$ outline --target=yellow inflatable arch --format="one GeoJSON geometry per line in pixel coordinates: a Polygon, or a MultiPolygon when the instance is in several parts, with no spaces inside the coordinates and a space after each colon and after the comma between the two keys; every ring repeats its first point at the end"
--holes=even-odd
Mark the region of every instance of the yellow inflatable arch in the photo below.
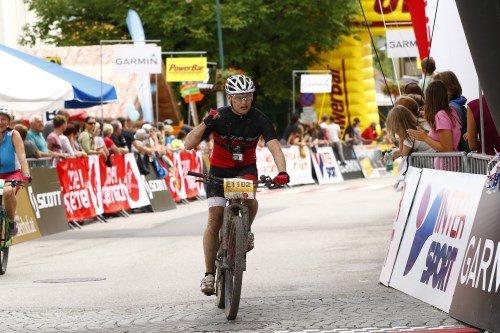
{"type": "MultiPolygon", "coordinates": [[[[343,134],[354,118],[359,118],[361,122],[360,126],[363,130],[372,122],[379,124],[379,118],[375,86],[374,67],[370,37],[366,28],[363,16],[359,15],[356,22],[360,25],[360,33],[344,38],[340,46],[334,50],[321,56],[323,62],[319,65],[309,68],[313,70],[330,70],[332,74],[332,92],[328,94],[317,94],[314,107],[319,118],[325,115],[333,115],[336,121],[340,126],[343,134]]],[[[398,22],[399,26],[411,26],[411,18],[408,10],[404,4],[404,0],[362,0],[362,5],[369,24],[372,34],[386,34],[383,25],[383,17],[387,23],[398,22]]]]}

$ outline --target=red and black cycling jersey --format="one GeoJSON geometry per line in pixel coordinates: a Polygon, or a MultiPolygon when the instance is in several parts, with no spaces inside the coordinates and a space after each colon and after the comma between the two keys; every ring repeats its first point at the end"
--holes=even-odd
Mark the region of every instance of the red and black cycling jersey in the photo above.
{"type": "Polygon", "coordinates": [[[266,142],[277,138],[277,134],[270,119],[257,109],[252,107],[247,114],[240,116],[236,114],[232,111],[230,106],[217,109],[220,115],[219,119],[214,120],[211,126],[207,127],[201,139],[204,140],[211,134],[213,134],[214,146],[210,156],[210,164],[219,167],[228,168],[256,163],[256,155],[255,150],[261,134],[266,142]],[[242,148],[243,158],[242,162],[233,161],[233,149],[238,146],[242,148]]]}

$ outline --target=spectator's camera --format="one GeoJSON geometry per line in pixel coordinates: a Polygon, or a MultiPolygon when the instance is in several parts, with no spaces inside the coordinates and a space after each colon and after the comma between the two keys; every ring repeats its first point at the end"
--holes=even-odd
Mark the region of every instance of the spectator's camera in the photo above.
{"type": "Polygon", "coordinates": [[[233,146],[231,147],[232,153],[232,157],[233,161],[238,162],[242,162],[243,160],[243,155],[244,147],[240,146],[233,146]]]}

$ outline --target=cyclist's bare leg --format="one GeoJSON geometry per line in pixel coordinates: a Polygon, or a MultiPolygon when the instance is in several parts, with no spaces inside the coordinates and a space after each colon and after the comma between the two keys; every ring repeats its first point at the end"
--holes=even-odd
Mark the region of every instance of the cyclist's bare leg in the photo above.
{"type": "Polygon", "coordinates": [[[3,195],[4,201],[4,206],[7,212],[8,217],[10,221],[14,221],[15,219],[15,214],[17,206],[17,200],[15,194],[14,196],[14,191],[11,186],[6,186],[4,189],[3,195]]]}
{"type": "Polygon", "coordinates": [[[205,258],[206,272],[215,272],[215,261],[218,248],[218,243],[219,231],[222,225],[223,219],[224,207],[220,206],[209,207],[209,212],[208,223],[204,233],[203,240],[204,254],[205,258]]]}

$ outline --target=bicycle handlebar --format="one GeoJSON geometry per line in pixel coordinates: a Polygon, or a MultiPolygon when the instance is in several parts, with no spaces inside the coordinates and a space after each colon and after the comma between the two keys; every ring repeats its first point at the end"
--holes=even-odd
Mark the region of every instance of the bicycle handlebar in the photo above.
{"type": "MultiPolygon", "coordinates": [[[[224,182],[224,178],[221,178],[207,174],[200,173],[191,171],[187,171],[187,175],[196,177],[204,179],[205,182],[214,182],[222,184],[224,182]]],[[[283,187],[278,185],[273,184],[273,179],[269,176],[261,175],[259,181],[258,179],[257,183],[264,184],[265,187],[270,188],[274,188],[283,187]]]]}

